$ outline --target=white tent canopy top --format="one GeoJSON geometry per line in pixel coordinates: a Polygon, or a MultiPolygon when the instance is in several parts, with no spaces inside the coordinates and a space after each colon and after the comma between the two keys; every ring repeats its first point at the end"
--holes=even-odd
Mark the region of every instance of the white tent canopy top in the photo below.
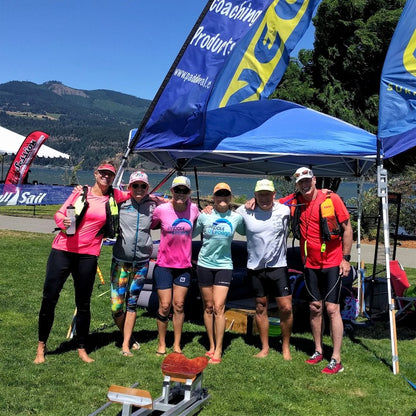
{"type": "MultiPolygon", "coordinates": [[[[25,140],[25,136],[19,134],[0,126],[0,155],[9,154],[16,154],[24,140],[25,140]]],[[[37,154],[38,157],[55,158],[62,158],[69,159],[70,156],[66,153],[60,152],[46,145],[42,145],[39,150],[37,154]]]]}

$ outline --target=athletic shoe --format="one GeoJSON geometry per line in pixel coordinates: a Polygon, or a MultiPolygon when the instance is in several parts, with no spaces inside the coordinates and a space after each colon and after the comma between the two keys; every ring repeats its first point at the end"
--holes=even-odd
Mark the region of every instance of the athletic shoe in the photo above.
{"type": "Polygon", "coordinates": [[[344,367],[342,365],[340,361],[338,364],[334,358],[332,358],[327,366],[321,372],[325,374],[335,374],[344,371],[344,367]]]}
{"type": "Polygon", "coordinates": [[[306,363],[313,365],[314,365],[322,361],[323,359],[323,355],[321,352],[315,351],[315,352],[307,361],[306,359],[306,363]]]}

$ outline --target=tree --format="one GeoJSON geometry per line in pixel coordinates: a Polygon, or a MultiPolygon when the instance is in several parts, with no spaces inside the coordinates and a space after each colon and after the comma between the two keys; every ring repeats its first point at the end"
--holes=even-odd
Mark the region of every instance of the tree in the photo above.
{"type": "MultiPolygon", "coordinates": [[[[281,83],[271,97],[280,98],[298,103],[334,116],[377,134],[379,91],[382,67],[390,42],[406,0],[322,0],[316,15],[313,20],[315,27],[314,51],[300,51],[298,58],[291,61],[281,83]]],[[[406,165],[416,164],[416,150],[411,149],[405,155],[399,155],[383,162],[391,173],[400,173],[406,165]]]]}

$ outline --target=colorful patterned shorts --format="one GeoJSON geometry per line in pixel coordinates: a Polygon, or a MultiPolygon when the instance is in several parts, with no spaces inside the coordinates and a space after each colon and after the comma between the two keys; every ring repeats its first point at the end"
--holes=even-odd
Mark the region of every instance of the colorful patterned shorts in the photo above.
{"type": "Polygon", "coordinates": [[[119,261],[113,258],[111,268],[111,307],[112,313],[116,315],[123,311],[125,301],[126,303],[126,311],[136,312],[138,298],[143,287],[148,270],[149,262],[139,263],[130,263],[119,261]]]}

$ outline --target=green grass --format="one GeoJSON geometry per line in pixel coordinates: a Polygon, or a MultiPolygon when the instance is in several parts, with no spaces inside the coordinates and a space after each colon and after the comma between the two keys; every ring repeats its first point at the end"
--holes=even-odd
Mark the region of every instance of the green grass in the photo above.
{"type": "Polygon", "coordinates": [[[0,215],[20,216],[25,217],[50,218],[53,218],[55,213],[60,207],[60,205],[38,205],[34,206],[0,206],[0,215]]]}
{"type": "MultiPolygon", "coordinates": [[[[55,322],[48,344],[50,351],[44,365],[33,365],[37,341],[37,315],[40,304],[46,262],[53,236],[32,233],[0,231],[0,297],[0,415],[14,415],[87,415],[106,402],[106,394],[110,384],[131,385],[138,381],[139,388],[149,390],[154,398],[161,394],[163,377],[160,368],[162,359],[155,356],[157,344],[156,321],[140,310],[134,334],[143,347],[131,359],[119,355],[119,334],[112,322],[108,293],[101,295],[109,290],[108,273],[112,248],[104,246],[99,264],[106,281],[105,286],[95,287],[92,298],[91,355],[96,361],[88,365],[79,360],[74,345],[65,338],[74,310],[72,279],[67,280],[57,306],[55,322]]],[[[292,334],[292,362],[283,362],[278,341],[274,338],[270,355],[263,360],[251,357],[258,351],[258,338],[248,339],[239,334],[226,333],[224,358],[220,365],[208,367],[204,372],[204,386],[212,397],[201,412],[201,416],[234,415],[264,415],[277,416],[332,415],[337,416],[364,415],[368,416],[411,415],[416,407],[416,392],[404,378],[416,383],[415,342],[416,330],[398,325],[400,375],[393,375],[391,368],[391,351],[388,322],[375,322],[374,326],[357,328],[353,337],[344,337],[343,350],[344,373],[333,376],[320,375],[321,366],[307,366],[304,361],[314,348],[310,332],[292,334]]],[[[204,326],[186,321],[183,337],[183,350],[187,357],[203,356],[206,346],[204,326]]],[[[116,415],[122,407],[115,404],[104,411],[102,415],[116,415]]],[[[330,338],[325,335],[325,354],[328,359],[331,349],[330,338]]],[[[168,342],[172,343],[172,330],[170,322],[168,342]]]]}

